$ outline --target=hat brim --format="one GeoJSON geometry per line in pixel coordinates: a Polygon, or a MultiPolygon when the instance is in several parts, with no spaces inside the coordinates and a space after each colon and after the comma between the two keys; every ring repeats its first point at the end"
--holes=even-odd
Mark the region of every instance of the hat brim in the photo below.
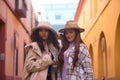
{"type": "Polygon", "coordinates": [[[51,31],[51,32],[57,36],[57,32],[51,28],[46,26],[40,26],[32,30],[35,31],[39,29],[47,29],[51,31]]]}
{"type": "Polygon", "coordinates": [[[82,28],[62,28],[64,29],[60,29],[59,32],[61,33],[65,33],[65,30],[72,29],[76,29],[80,31],[80,33],[86,31],[82,28]]]}

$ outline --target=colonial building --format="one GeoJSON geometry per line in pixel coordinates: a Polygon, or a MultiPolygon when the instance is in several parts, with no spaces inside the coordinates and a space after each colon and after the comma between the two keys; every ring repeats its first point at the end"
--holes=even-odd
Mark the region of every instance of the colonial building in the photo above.
{"type": "Polygon", "coordinates": [[[85,29],[85,31],[82,35],[82,37],[87,45],[90,51],[91,56],[92,60],[92,64],[94,72],[94,78],[97,80],[120,80],[120,61],[119,63],[120,57],[120,0],[80,0],[78,7],[76,12],[75,19],[81,27],[85,29]]]}
{"type": "Polygon", "coordinates": [[[29,0],[0,0],[0,80],[21,80],[23,68],[25,56],[24,51],[24,45],[30,42],[30,38],[29,37],[31,32],[31,28],[35,26],[36,23],[37,25],[37,18],[34,13],[32,8],[31,1],[29,0]]]}

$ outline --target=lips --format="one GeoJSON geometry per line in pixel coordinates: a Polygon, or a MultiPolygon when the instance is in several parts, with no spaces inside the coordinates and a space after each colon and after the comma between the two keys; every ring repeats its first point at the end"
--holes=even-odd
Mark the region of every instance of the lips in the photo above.
{"type": "Polygon", "coordinates": [[[42,35],[41,38],[43,39],[47,39],[49,37],[42,35]]]}
{"type": "Polygon", "coordinates": [[[67,39],[71,39],[71,37],[67,37],[67,39]]]}

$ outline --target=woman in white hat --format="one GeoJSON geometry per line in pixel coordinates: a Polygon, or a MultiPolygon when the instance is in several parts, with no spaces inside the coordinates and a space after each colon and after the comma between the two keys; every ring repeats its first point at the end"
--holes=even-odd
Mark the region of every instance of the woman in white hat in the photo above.
{"type": "Polygon", "coordinates": [[[63,34],[61,38],[62,43],[62,47],[60,52],[58,56],[58,80],[93,80],[93,71],[91,65],[91,60],[89,52],[86,46],[83,42],[81,38],[80,33],[84,31],[84,29],[80,28],[74,20],[70,20],[65,24],[64,28],[59,30],[59,32],[63,34]]]}
{"type": "Polygon", "coordinates": [[[51,67],[52,67],[51,65],[56,63],[56,56],[59,48],[59,44],[57,40],[57,35],[56,31],[54,31],[51,27],[50,23],[48,22],[40,22],[38,26],[32,30],[31,38],[32,42],[31,43],[26,45],[25,47],[26,57],[24,67],[23,80],[53,80],[50,75],[51,73],[51,67]]]}

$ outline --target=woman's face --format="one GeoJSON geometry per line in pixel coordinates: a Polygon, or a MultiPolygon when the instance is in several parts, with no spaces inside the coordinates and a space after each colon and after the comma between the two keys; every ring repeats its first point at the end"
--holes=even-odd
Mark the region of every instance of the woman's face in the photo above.
{"type": "Polygon", "coordinates": [[[47,40],[48,39],[49,33],[47,29],[40,29],[39,34],[40,36],[43,40],[47,40]]]}
{"type": "Polygon", "coordinates": [[[71,29],[67,29],[66,31],[65,29],[65,36],[68,41],[69,42],[73,42],[76,36],[75,30],[71,29]]]}

